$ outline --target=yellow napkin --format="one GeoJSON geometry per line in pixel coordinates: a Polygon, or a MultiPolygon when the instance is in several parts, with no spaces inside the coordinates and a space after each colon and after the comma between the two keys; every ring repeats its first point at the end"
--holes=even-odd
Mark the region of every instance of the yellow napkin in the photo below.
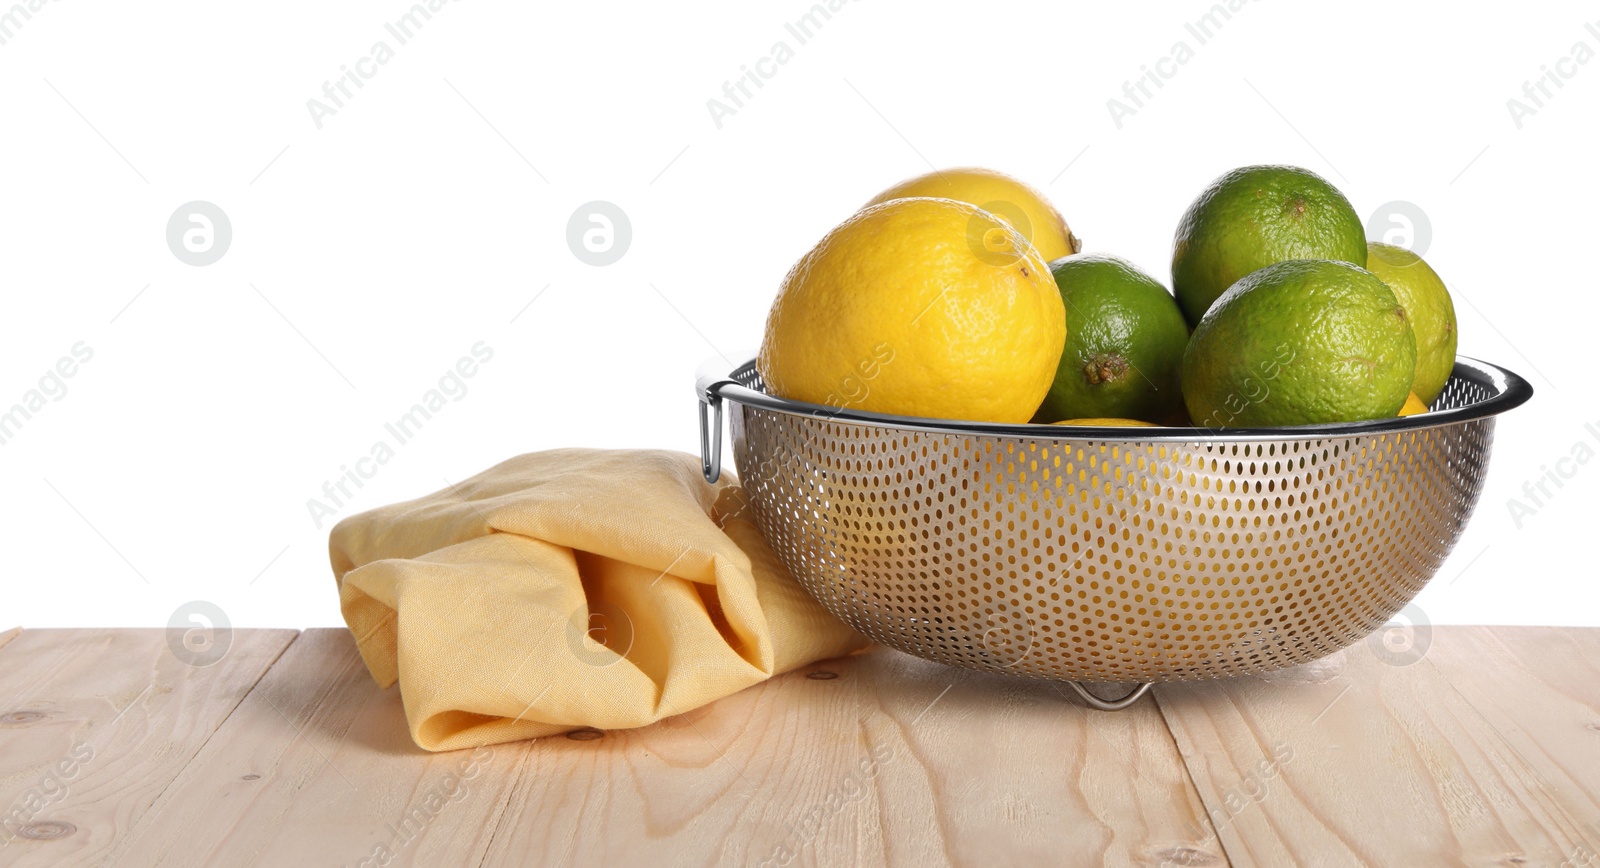
{"type": "Polygon", "coordinates": [[[345,617],[372,676],[384,688],[399,682],[412,737],[425,750],[449,750],[566,732],[580,727],[631,728],[685,712],[809,662],[848,653],[867,641],[827,613],[796,584],[761,538],[736,484],[704,484],[697,457],[677,452],[567,449],[519,456],[432,495],[347,518],[332,530],[329,549],[345,617]]]}

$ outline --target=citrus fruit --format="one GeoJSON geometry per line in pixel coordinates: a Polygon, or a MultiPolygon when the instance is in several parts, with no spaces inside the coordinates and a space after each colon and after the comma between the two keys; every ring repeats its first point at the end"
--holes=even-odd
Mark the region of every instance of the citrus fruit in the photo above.
{"type": "Polygon", "coordinates": [[[1184,354],[1181,380],[1184,399],[1195,424],[1204,427],[1256,427],[1334,423],[1394,417],[1406,400],[1415,369],[1416,347],[1408,317],[1387,285],[1366,270],[1347,263],[1319,260],[1291,260],[1254,271],[1225,292],[1199,323],[1184,354]]]}
{"type": "Polygon", "coordinates": [[[1170,422],[1183,410],[1178,372],[1189,328],[1172,296],[1161,284],[1124,259],[1098,254],[1079,254],[1054,261],[1049,267],[1064,302],[1067,338],[1053,383],[1035,418],[1042,422],[1085,417],[1098,418],[1115,417],[1170,422]]]}
{"type": "Polygon", "coordinates": [[[1420,257],[1407,249],[1374,241],[1368,245],[1368,269],[1390,287],[1411,321],[1417,344],[1417,363],[1412,388],[1423,403],[1429,404],[1440,395],[1453,370],[1457,341],[1456,317],[1450,293],[1434,270],[1420,257]]]}
{"type": "Polygon", "coordinates": [[[1366,266],[1367,247],[1362,223],[1343,194],[1320,176],[1298,167],[1269,165],[1238,168],[1216,179],[1195,199],[1182,218],[1175,235],[1172,268],[1173,291],[1191,325],[1198,322],[1213,302],[1235,282],[1262,267],[1292,259],[1328,259],[1366,266]]]}
{"type": "Polygon", "coordinates": [[[1427,404],[1421,400],[1416,393],[1413,391],[1408,394],[1404,404],[1396,415],[1402,417],[1426,413],[1429,409],[1427,404]]]}
{"type": "Polygon", "coordinates": [[[1007,423],[1029,422],[1052,382],[1065,338],[1063,304],[1047,266],[1036,250],[1010,224],[970,204],[940,198],[908,198],[866,208],[832,230],[788,272],[771,309],[756,366],[770,392],[781,397],[843,408],[916,416],[1007,423]],[[969,245],[969,229],[976,230],[986,255],[979,256],[969,245]]]}
{"type": "Polygon", "coordinates": [[[1036,247],[1046,262],[1080,251],[1081,243],[1072,233],[1059,213],[1040,192],[1021,181],[996,171],[979,168],[956,168],[933,172],[906,180],[884,191],[869,202],[868,206],[907,197],[934,197],[947,198],[977,206],[1006,220],[1036,247]]]}
{"type": "Polygon", "coordinates": [[[1055,422],[1050,424],[1065,426],[1129,427],[1161,427],[1145,421],[1123,418],[1082,418],[1055,422]]]}

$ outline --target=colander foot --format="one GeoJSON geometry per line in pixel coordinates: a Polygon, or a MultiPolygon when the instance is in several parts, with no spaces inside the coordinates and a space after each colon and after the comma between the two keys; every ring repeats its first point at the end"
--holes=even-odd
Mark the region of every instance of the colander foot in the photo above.
{"type": "Polygon", "coordinates": [[[1141,683],[1130,692],[1121,698],[1113,700],[1105,700],[1093,694],[1081,683],[1074,681],[1068,681],[1067,683],[1087,704],[1096,709],[1104,711],[1117,711],[1125,709],[1139,700],[1152,686],[1151,682],[1141,683]]]}

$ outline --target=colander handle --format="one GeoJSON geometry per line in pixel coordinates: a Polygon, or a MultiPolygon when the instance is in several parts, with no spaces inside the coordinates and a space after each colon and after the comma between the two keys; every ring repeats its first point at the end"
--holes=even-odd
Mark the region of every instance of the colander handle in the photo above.
{"type": "Polygon", "coordinates": [[[700,390],[698,403],[700,444],[703,475],[707,483],[714,483],[720,478],[721,464],[723,417],[722,398],[713,388],[700,390]],[[708,406],[713,412],[714,418],[708,422],[708,406]]]}

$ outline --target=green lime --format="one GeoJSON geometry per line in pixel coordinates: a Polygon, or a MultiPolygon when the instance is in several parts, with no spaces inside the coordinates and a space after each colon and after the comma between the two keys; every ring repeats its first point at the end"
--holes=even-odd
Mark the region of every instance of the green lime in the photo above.
{"type": "Polygon", "coordinates": [[[1420,257],[1404,248],[1377,242],[1368,244],[1368,269],[1390,287],[1412,324],[1417,346],[1417,362],[1412,388],[1422,402],[1429,405],[1438,397],[1453,370],[1457,341],[1456,317],[1450,293],[1435,271],[1420,257]]]}
{"type": "Polygon", "coordinates": [[[1336,423],[1394,417],[1407,401],[1418,355],[1410,321],[1391,289],[1369,271],[1347,263],[1321,260],[1294,260],[1275,264],[1251,273],[1224,293],[1197,326],[1183,356],[1182,389],[1186,405],[1196,425],[1204,427],[1263,427],[1336,423]]]}
{"type": "Polygon", "coordinates": [[[1172,266],[1173,290],[1190,324],[1196,324],[1218,297],[1241,278],[1265,266],[1292,259],[1326,259],[1366,266],[1367,248],[1363,225],[1343,193],[1315,173],[1297,167],[1268,165],[1238,168],[1214,180],[1192,203],[1181,220],[1175,236],[1172,266]]]}
{"type": "Polygon", "coordinates": [[[1161,427],[1145,421],[1122,418],[1085,418],[1059,421],[1051,424],[1059,426],[1084,426],[1107,427],[1161,427]]]}
{"type": "Polygon", "coordinates": [[[1176,424],[1183,411],[1178,372],[1189,330],[1173,297],[1160,283],[1125,260],[1107,255],[1079,254],[1058,259],[1049,266],[1064,303],[1068,337],[1051,388],[1034,418],[1040,422],[1087,418],[1124,418],[1176,424]]]}

